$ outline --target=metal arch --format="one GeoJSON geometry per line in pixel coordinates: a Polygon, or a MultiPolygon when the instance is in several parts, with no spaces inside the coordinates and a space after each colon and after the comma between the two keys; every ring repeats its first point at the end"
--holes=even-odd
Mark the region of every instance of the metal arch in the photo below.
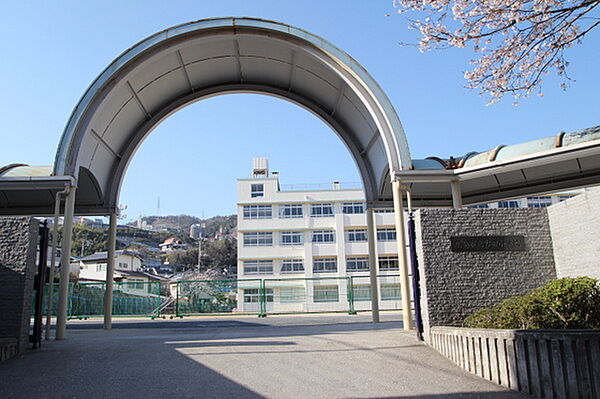
{"type": "Polygon", "coordinates": [[[373,194],[377,192],[377,183],[373,172],[368,162],[364,162],[359,144],[353,141],[347,127],[343,126],[330,114],[330,110],[324,109],[316,102],[304,96],[276,87],[264,84],[248,83],[219,85],[190,93],[172,101],[141,126],[131,138],[122,152],[122,160],[112,173],[112,184],[107,193],[107,204],[111,209],[116,208],[122,181],[131,160],[147,136],[164,120],[177,111],[191,104],[205,99],[222,95],[240,93],[249,93],[270,95],[290,102],[300,106],[314,114],[330,127],[340,138],[352,155],[361,176],[365,190],[365,196],[368,201],[374,201],[373,194]]]}
{"type": "MultiPolygon", "coordinates": [[[[114,60],[96,79],[90,86],[74,109],[64,130],[56,153],[54,165],[54,175],[75,175],[78,153],[85,133],[81,126],[94,115],[87,112],[94,101],[107,94],[104,89],[114,77],[125,70],[139,59],[153,50],[161,51],[161,47],[166,46],[168,42],[195,33],[226,28],[234,29],[247,28],[280,35],[292,40],[300,42],[321,53],[323,57],[320,61],[329,61],[325,64],[340,74],[349,77],[348,85],[356,84],[361,86],[359,90],[355,87],[364,106],[369,109],[375,122],[381,124],[378,127],[388,159],[388,163],[393,171],[410,168],[410,155],[406,138],[399,119],[387,96],[366,70],[351,57],[327,41],[304,30],[276,22],[259,19],[229,18],[206,19],[173,27],[151,36],[127,50],[114,60]]],[[[361,162],[354,152],[356,163],[361,162]]]]}

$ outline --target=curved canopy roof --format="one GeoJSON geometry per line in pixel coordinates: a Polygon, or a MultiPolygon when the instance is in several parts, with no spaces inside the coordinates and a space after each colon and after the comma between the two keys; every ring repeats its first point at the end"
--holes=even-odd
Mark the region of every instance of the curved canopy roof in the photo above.
{"type": "MultiPolygon", "coordinates": [[[[409,149],[400,121],[389,100],[371,76],[351,57],[324,39],[297,28],[276,22],[246,18],[222,18],[203,20],[174,27],[149,37],[123,53],[94,81],[75,108],[62,136],[55,160],[54,174],[82,177],[83,170],[99,193],[95,209],[109,211],[116,209],[120,187],[128,164],[136,150],[155,126],[172,113],[192,102],[219,94],[249,92],[269,94],[295,103],[311,111],[332,127],[351,153],[361,174],[367,199],[371,201],[379,200],[388,166],[394,171],[410,167],[409,149]]],[[[237,117],[233,111],[228,117],[237,117]]]]}
{"type": "MultiPolygon", "coordinates": [[[[411,189],[413,207],[440,207],[452,206],[451,181],[461,182],[461,195],[464,206],[554,191],[560,191],[600,184],[600,125],[529,142],[506,146],[501,145],[492,150],[479,153],[470,153],[460,158],[443,159],[434,157],[412,161],[412,169],[395,173],[411,189]]],[[[22,164],[14,164],[0,167],[0,215],[51,215],[56,192],[73,183],[72,177],[64,176],[52,176],[50,166],[32,167],[22,164]]],[[[95,208],[99,192],[86,168],[81,171],[76,206],[76,214],[105,214],[95,208]]],[[[391,206],[391,191],[386,184],[382,193],[383,201],[378,206],[391,206]]]]}
{"type": "Polygon", "coordinates": [[[451,206],[453,201],[449,182],[458,180],[461,184],[462,202],[466,205],[475,204],[525,196],[540,193],[566,190],[600,184],[600,125],[567,133],[561,132],[556,135],[528,142],[506,146],[500,145],[493,149],[479,153],[473,152],[459,158],[442,159],[434,156],[424,160],[413,160],[411,170],[400,173],[398,177],[410,186],[413,200],[414,206],[451,206]]]}

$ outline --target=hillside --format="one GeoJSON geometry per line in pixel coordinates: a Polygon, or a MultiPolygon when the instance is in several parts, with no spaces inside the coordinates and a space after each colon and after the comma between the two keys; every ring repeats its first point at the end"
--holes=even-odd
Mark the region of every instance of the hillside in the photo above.
{"type": "MultiPolygon", "coordinates": [[[[145,216],[141,220],[157,229],[167,229],[175,234],[188,236],[191,224],[197,224],[206,223],[205,236],[209,237],[213,236],[219,229],[222,226],[224,233],[229,233],[233,231],[237,224],[237,215],[219,216],[215,216],[204,220],[198,217],[187,215],[169,215],[167,216],[145,216]]],[[[137,222],[135,221],[128,223],[129,226],[136,226],[137,222]]]]}

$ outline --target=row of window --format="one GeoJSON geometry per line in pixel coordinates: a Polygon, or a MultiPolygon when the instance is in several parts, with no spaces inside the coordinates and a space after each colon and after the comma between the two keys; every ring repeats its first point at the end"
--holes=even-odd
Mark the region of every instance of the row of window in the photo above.
{"type": "MultiPolygon", "coordinates": [[[[551,196],[533,196],[529,197],[526,197],[526,205],[522,206],[523,202],[520,200],[511,200],[497,201],[498,208],[519,208],[523,207],[534,208],[545,208],[551,205],[553,200],[551,196]]],[[[561,202],[568,199],[574,197],[571,195],[564,195],[562,196],[558,196],[558,201],[561,202]]],[[[489,204],[481,204],[473,206],[473,208],[490,208],[489,204]]]]}
{"type": "MultiPolygon", "coordinates": [[[[244,205],[243,210],[243,219],[269,219],[273,217],[273,206],[269,204],[257,204],[255,205],[244,205]]],[[[283,204],[279,206],[279,218],[300,218],[304,217],[304,209],[303,204],[283,204]]],[[[310,217],[330,217],[334,215],[334,203],[315,203],[310,205],[310,217]]],[[[364,204],[360,202],[351,202],[347,203],[343,203],[342,210],[343,214],[360,214],[364,213],[364,204]]]]}
{"type": "MultiPolygon", "coordinates": [[[[273,232],[245,232],[243,235],[243,246],[273,246],[273,232]]],[[[304,245],[304,231],[283,231],[279,233],[279,245],[304,245]]],[[[334,230],[313,230],[310,235],[312,243],[335,243],[335,234],[334,230]]],[[[367,236],[366,229],[350,229],[345,231],[345,238],[347,242],[367,242],[367,236]]],[[[376,235],[378,241],[396,241],[396,232],[395,228],[378,228],[376,235]]]]}
{"type": "MultiPolygon", "coordinates": [[[[327,302],[339,302],[340,298],[338,285],[320,285],[313,287],[312,301],[316,303],[327,302]]],[[[310,299],[307,294],[307,289],[304,287],[283,287],[279,289],[279,303],[305,303],[310,299]]],[[[400,300],[400,286],[397,284],[381,284],[380,290],[381,294],[381,300],[400,300]]],[[[354,301],[370,301],[371,297],[371,292],[370,285],[357,285],[352,287],[352,297],[354,301]]],[[[258,303],[260,300],[260,289],[244,289],[244,303],[258,303]]],[[[274,302],[274,290],[267,288],[265,291],[265,300],[270,303],[274,302]]]]}
{"type": "MultiPolygon", "coordinates": [[[[243,275],[269,275],[274,273],[274,260],[247,260],[243,262],[243,275]]],[[[328,273],[337,272],[338,269],[336,257],[313,258],[313,273],[328,273]]],[[[353,272],[369,271],[369,262],[367,256],[354,256],[346,258],[346,271],[353,272]]],[[[302,259],[285,259],[280,262],[280,274],[305,273],[304,263],[302,259]]],[[[378,262],[379,270],[384,271],[399,270],[398,256],[378,256],[378,262]]]]}

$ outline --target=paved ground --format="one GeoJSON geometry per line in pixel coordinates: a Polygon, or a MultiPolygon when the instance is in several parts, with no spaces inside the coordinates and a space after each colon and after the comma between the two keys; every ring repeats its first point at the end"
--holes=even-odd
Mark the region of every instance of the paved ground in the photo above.
{"type": "Polygon", "coordinates": [[[67,340],[46,342],[41,349],[0,364],[0,398],[252,398],[434,398],[439,399],[462,398],[485,398],[502,399],[527,397],[502,388],[463,371],[429,348],[416,341],[414,335],[402,332],[398,314],[384,313],[384,322],[377,325],[370,323],[368,315],[282,316],[261,319],[254,317],[191,318],[182,320],[117,320],[112,331],[102,331],[100,321],[70,321],[67,340]]]}

